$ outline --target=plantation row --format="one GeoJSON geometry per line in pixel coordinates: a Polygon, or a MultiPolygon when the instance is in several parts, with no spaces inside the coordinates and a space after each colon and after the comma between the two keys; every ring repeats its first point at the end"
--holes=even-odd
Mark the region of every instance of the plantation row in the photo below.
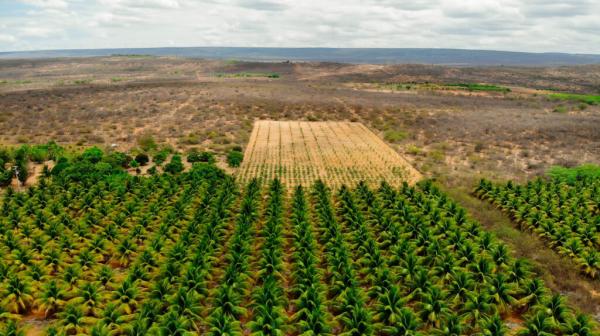
{"type": "Polygon", "coordinates": [[[511,181],[504,185],[495,185],[488,181],[482,180],[475,192],[481,198],[489,200],[496,206],[509,214],[518,224],[521,230],[534,232],[546,241],[548,245],[562,255],[573,260],[581,269],[583,273],[592,278],[600,278],[600,177],[589,177],[573,180],[569,180],[557,178],[545,180],[541,179],[531,181],[524,185],[514,185],[511,181]]]}
{"type": "Polygon", "coordinates": [[[45,179],[21,194],[10,190],[3,194],[0,209],[0,277],[1,287],[0,334],[16,335],[21,330],[43,328],[46,335],[186,335],[190,334],[237,335],[252,333],[258,335],[372,335],[463,334],[504,335],[509,331],[508,321],[523,335],[588,335],[592,327],[587,316],[572,313],[560,295],[553,295],[530,270],[526,261],[512,258],[506,246],[466,216],[466,212],[428,182],[417,188],[404,185],[399,191],[384,183],[376,191],[361,183],[355,190],[343,187],[333,193],[320,181],[309,190],[299,187],[288,191],[277,179],[263,187],[256,179],[239,189],[233,179],[210,167],[198,166],[186,173],[157,175],[146,179],[125,174],[109,174],[105,177],[80,175],[45,179]]]}

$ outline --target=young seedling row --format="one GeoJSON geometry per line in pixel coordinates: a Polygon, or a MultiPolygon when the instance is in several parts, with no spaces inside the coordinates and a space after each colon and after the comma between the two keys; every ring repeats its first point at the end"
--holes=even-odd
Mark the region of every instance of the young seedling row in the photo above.
{"type": "Polygon", "coordinates": [[[247,182],[254,177],[266,180],[277,178],[286,186],[300,185],[309,186],[317,180],[324,181],[328,186],[338,187],[344,184],[354,186],[360,181],[366,181],[369,185],[376,186],[382,179],[397,187],[404,181],[416,182],[420,176],[401,156],[360,123],[340,122],[263,121],[256,121],[238,178],[241,182],[247,182]]]}

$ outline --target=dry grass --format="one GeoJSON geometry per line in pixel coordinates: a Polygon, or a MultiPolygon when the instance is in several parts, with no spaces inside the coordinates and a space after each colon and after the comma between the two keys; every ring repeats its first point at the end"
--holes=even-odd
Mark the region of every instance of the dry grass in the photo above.
{"type": "Polygon", "coordinates": [[[363,125],[355,122],[316,122],[294,121],[276,121],[262,120],[255,123],[238,178],[243,182],[255,177],[265,179],[280,178],[283,183],[290,185],[308,185],[319,179],[334,187],[342,185],[354,185],[362,180],[372,185],[376,185],[385,180],[393,185],[399,185],[404,181],[415,183],[422,176],[408,162],[363,125]]]}

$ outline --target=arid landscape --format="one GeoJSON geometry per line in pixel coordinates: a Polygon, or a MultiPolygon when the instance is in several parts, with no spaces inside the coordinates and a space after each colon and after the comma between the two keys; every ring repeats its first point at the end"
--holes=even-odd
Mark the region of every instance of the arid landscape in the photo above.
{"type": "Polygon", "coordinates": [[[246,146],[255,119],[360,122],[382,137],[424,174],[440,178],[477,178],[482,175],[494,178],[524,179],[539,174],[552,165],[572,166],[587,162],[598,162],[600,150],[600,107],[577,102],[559,101],[548,98],[548,90],[594,94],[599,91],[600,66],[587,66],[548,68],[459,68],[419,65],[358,65],[323,63],[256,63],[133,56],[121,57],[47,60],[0,60],[0,121],[1,141],[6,144],[39,143],[52,140],[71,145],[115,145],[123,150],[134,147],[141,136],[150,132],[158,142],[183,150],[196,147],[223,153],[233,146],[246,146]],[[512,88],[509,93],[421,88],[393,91],[380,86],[386,83],[489,83],[512,88]],[[270,73],[277,73],[280,78],[267,78],[270,73]]]}
{"type": "Polygon", "coordinates": [[[0,176],[5,182],[0,198],[0,332],[22,329],[28,335],[478,335],[556,335],[592,335],[600,321],[600,186],[595,168],[572,168],[600,162],[600,65],[545,67],[458,67],[435,65],[395,65],[310,62],[257,62],[132,55],[104,57],[12,60],[0,58],[0,176]],[[557,171],[554,183],[535,179],[557,171]]]}

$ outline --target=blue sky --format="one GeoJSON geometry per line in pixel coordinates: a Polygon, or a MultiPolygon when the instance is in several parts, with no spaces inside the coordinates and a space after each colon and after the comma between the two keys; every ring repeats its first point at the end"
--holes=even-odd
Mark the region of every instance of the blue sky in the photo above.
{"type": "Polygon", "coordinates": [[[337,47],[418,47],[486,49],[544,52],[600,53],[600,0],[564,0],[560,1],[526,0],[305,0],[90,0],[0,0],[0,51],[84,48],[192,46],[337,47]]]}

